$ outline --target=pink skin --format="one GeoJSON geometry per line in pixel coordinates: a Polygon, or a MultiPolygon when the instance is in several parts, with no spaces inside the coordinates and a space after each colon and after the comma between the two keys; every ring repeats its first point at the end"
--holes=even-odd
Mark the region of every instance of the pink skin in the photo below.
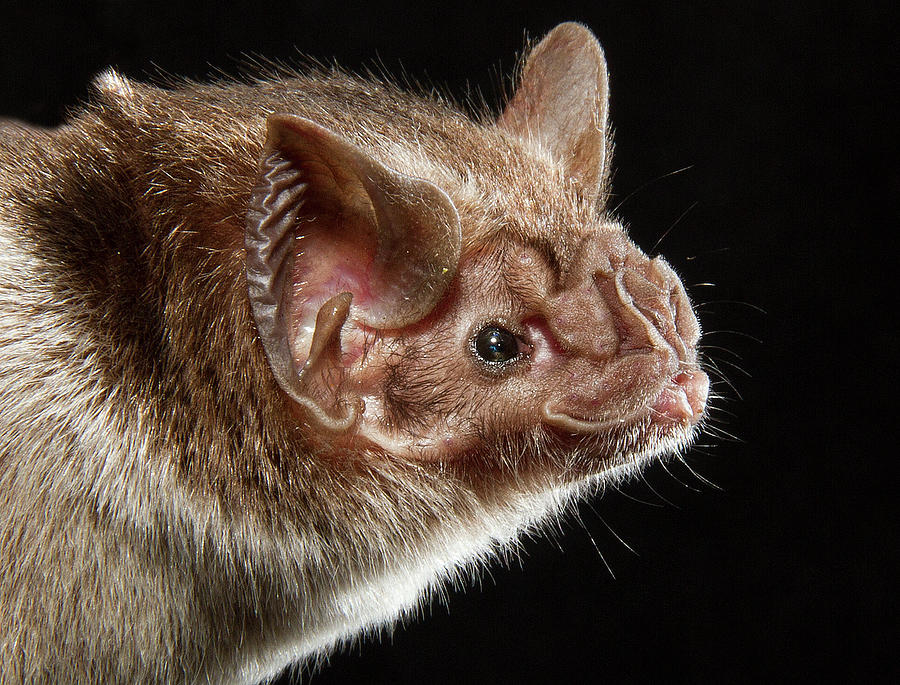
{"type": "Polygon", "coordinates": [[[669,420],[675,422],[685,420],[693,424],[701,416],[707,401],[709,386],[709,381],[707,375],[701,371],[695,370],[691,372],[679,372],[663,389],[659,396],[650,407],[654,419],[660,421],[669,420]]]}
{"type": "Polygon", "coordinates": [[[554,289],[555,277],[538,253],[524,247],[513,252],[499,248],[464,260],[448,296],[427,318],[412,327],[396,331],[376,331],[354,319],[353,309],[340,337],[345,390],[363,398],[365,406],[355,430],[344,437],[351,444],[363,439],[420,460],[451,459],[477,444],[472,428],[501,408],[504,425],[517,431],[541,424],[567,435],[590,435],[620,426],[636,426],[646,420],[673,435],[681,434],[701,420],[708,392],[708,379],[696,364],[694,347],[698,333],[684,293],[674,286],[670,270],[655,265],[624,240],[615,246],[621,254],[617,265],[596,276],[570,280],[570,288],[554,289]],[[406,350],[415,350],[409,379],[427,375],[435,393],[461,398],[452,411],[436,410],[409,435],[394,428],[388,417],[386,382],[398,383],[384,373],[390,361],[406,350]],[[521,359],[507,369],[488,373],[473,357],[469,341],[477,326],[494,320],[518,335],[521,359]]]}

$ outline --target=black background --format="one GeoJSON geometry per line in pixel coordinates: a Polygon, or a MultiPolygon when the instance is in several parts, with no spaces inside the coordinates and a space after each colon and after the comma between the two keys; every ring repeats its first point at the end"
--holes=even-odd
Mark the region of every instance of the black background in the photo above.
{"type": "Polygon", "coordinates": [[[181,2],[158,6],[109,1],[73,3],[69,11],[30,2],[4,12],[0,26],[0,115],[54,125],[86,94],[89,79],[109,64],[138,79],[162,72],[198,78],[236,71],[244,53],[291,61],[298,52],[358,70],[379,60],[390,71],[447,87],[458,98],[478,89],[496,106],[527,35],[537,38],[561,20],[578,19],[596,31],[610,64],[616,146],[614,190],[637,243],[666,255],[686,280],[706,330],[707,355],[732,383],[716,382],[715,421],[687,462],[709,485],[678,464],[652,467],[644,478],[581,507],[581,523],[573,521],[554,539],[527,542],[521,564],[495,566],[471,587],[424,611],[425,618],[343,650],[310,679],[314,683],[585,682],[590,680],[743,681],[800,674],[880,681],[896,678],[896,573],[887,560],[896,543],[895,482],[888,469],[897,458],[895,401],[887,392],[896,369],[896,287],[892,288],[900,179],[886,132],[896,126],[891,102],[899,81],[895,33],[887,13],[873,7],[804,13],[793,3],[698,3],[642,8],[632,2],[407,5],[376,3],[353,7],[332,2],[260,3],[181,2]],[[886,209],[891,223],[877,221],[886,209]]]}

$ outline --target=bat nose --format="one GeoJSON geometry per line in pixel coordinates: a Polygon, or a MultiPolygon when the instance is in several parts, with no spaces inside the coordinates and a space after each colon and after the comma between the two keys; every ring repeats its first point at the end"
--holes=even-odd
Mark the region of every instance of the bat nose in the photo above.
{"type": "Polygon", "coordinates": [[[659,287],[640,273],[632,268],[625,266],[616,270],[612,276],[607,276],[598,271],[593,275],[597,289],[609,308],[615,313],[619,338],[619,354],[642,352],[668,348],[666,333],[671,326],[671,312],[663,301],[662,293],[659,287]]]}
{"type": "Polygon", "coordinates": [[[556,299],[550,324],[556,337],[568,348],[595,359],[607,359],[615,355],[664,352],[682,361],[693,361],[693,348],[699,336],[699,327],[679,278],[665,261],[659,257],[650,259],[625,237],[621,231],[600,231],[584,237],[568,266],[563,283],[563,290],[556,299]]]}

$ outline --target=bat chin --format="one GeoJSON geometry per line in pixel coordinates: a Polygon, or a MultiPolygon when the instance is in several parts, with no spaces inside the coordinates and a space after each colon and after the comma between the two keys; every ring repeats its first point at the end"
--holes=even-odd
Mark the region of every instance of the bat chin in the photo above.
{"type": "MultiPolygon", "coordinates": [[[[693,441],[699,431],[699,425],[685,421],[661,421],[652,419],[647,411],[620,423],[604,422],[606,428],[589,433],[583,430],[576,431],[554,424],[544,426],[553,453],[557,455],[557,463],[563,465],[562,480],[571,482],[588,481],[610,482],[627,478],[638,473],[646,466],[656,461],[684,451],[693,441]]],[[[580,424],[595,425],[591,422],[572,419],[580,424]]]]}

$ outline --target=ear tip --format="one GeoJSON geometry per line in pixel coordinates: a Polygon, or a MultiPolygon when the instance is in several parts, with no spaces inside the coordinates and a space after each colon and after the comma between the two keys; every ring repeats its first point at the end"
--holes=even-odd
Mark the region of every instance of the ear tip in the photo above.
{"type": "Polygon", "coordinates": [[[296,129],[296,124],[295,120],[299,118],[293,115],[285,113],[272,113],[266,119],[266,127],[267,137],[271,140],[278,139],[284,134],[286,130],[296,129]]]}
{"type": "Polygon", "coordinates": [[[584,24],[576,21],[567,21],[559,24],[548,33],[542,42],[564,44],[577,50],[590,52],[601,61],[605,62],[604,52],[600,43],[593,31],[584,24]]]}
{"type": "Polygon", "coordinates": [[[320,151],[329,148],[334,155],[341,149],[348,155],[348,143],[334,131],[307,118],[293,114],[281,112],[277,112],[269,115],[266,120],[266,147],[269,151],[280,149],[288,151],[300,149],[320,151]]]}
{"type": "Polygon", "coordinates": [[[593,32],[583,23],[576,21],[565,21],[552,28],[548,35],[555,35],[557,34],[571,36],[578,36],[588,38],[595,38],[593,32]]]}
{"type": "Polygon", "coordinates": [[[312,135],[325,136],[328,132],[326,129],[307,118],[288,113],[279,112],[268,115],[266,122],[267,135],[270,140],[278,140],[287,135],[295,135],[299,134],[305,137],[312,135]]]}

